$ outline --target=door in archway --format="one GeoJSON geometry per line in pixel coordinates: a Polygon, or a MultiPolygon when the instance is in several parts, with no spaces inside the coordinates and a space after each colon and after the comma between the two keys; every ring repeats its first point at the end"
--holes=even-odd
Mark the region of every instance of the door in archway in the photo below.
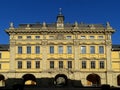
{"type": "Polygon", "coordinates": [[[24,82],[24,84],[27,85],[36,85],[36,79],[34,75],[30,74],[26,74],[23,76],[24,82]]]}
{"type": "Polygon", "coordinates": [[[100,76],[96,74],[89,74],[87,77],[87,85],[92,86],[99,86],[101,83],[100,76]]]}

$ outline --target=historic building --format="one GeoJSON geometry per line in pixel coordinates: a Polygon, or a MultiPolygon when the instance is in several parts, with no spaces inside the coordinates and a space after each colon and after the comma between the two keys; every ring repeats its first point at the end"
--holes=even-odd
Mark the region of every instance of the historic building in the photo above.
{"type": "Polygon", "coordinates": [[[44,81],[44,85],[53,85],[51,84],[59,85],[63,84],[64,85],[68,85],[72,83],[72,85],[80,85],[87,86],[96,85],[109,84],[115,86],[119,86],[120,84],[120,45],[112,45],[111,35],[116,31],[110,26],[109,22],[106,23],[106,25],[98,24],[89,24],[79,23],[75,22],[74,24],[66,23],[64,23],[64,16],[61,12],[57,15],[57,19],[55,23],[48,24],[44,22],[41,24],[42,23],[28,24],[21,24],[17,27],[14,27],[13,23],[10,23],[10,28],[6,30],[10,38],[10,44],[8,45],[0,45],[0,83],[1,85],[5,85],[7,80],[13,80],[16,84],[15,80],[22,81],[26,85],[30,84],[39,85],[43,85],[42,81],[44,81]],[[52,79],[47,81],[48,77],[52,79]],[[75,83],[73,82],[81,82],[79,83],[75,83]]]}

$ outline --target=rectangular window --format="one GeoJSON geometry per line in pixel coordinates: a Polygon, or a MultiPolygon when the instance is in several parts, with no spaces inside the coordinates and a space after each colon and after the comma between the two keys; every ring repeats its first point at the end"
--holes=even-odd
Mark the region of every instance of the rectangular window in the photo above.
{"type": "Polygon", "coordinates": [[[72,68],[72,61],[68,61],[68,68],[72,68]]]}
{"type": "Polygon", "coordinates": [[[98,36],[99,39],[103,39],[103,36],[98,36]]]}
{"type": "Polygon", "coordinates": [[[31,39],[31,36],[27,36],[27,39],[31,39]]]}
{"type": "Polygon", "coordinates": [[[0,58],[2,58],[2,53],[0,53],[0,58]]]}
{"type": "Polygon", "coordinates": [[[81,52],[82,54],[86,54],[86,46],[81,46],[81,52]]]}
{"type": "Polygon", "coordinates": [[[22,54],[22,46],[18,46],[18,54],[22,54]]]}
{"type": "Polygon", "coordinates": [[[63,68],[63,61],[59,61],[59,68],[63,68]]]}
{"type": "Polygon", "coordinates": [[[61,54],[63,53],[63,46],[59,46],[58,49],[58,53],[61,54]]]}
{"type": "Polygon", "coordinates": [[[104,54],[104,46],[99,46],[99,54],[104,54]]]}
{"type": "Polygon", "coordinates": [[[22,39],[22,36],[18,36],[18,39],[22,39]]]}
{"type": "Polygon", "coordinates": [[[35,39],[40,39],[40,36],[35,36],[35,39]]]}
{"type": "Polygon", "coordinates": [[[54,61],[50,61],[50,67],[51,69],[54,68],[54,61]]]}
{"type": "Polygon", "coordinates": [[[95,61],[91,61],[91,69],[95,69],[95,61]]]}
{"type": "Polygon", "coordinates": [[[71,39],[71,36],[66,36],[66,39],[71,39]]]}
{"type": "Polygon", "coordinates": [[[90,36],[90,39],[94,39],[94,36],[90,36]]]}
{"type": "Polygon", "coordinates": [[[22,67],[22,61],[18,61],[18,69],[21,69],[22,67]]]}
{"type": "Polygon", "coordinates": [[[100,67],[100,69],[104,69],[104,61],[100,61],[99,65],[100,67]]]}
{"type": "Polygon", "coordinates": [[[50,54],[54,54],[54,46],[50,46],[50,54]]]}
{"type": "Polygon", "coordinates": [[[90,54],[95,54],[95,46],[90,46],[90,54]]]}
{"type": "Polygon", "coordinates": [[[36,68],[40,68],[40,61],[37,61],[35,62],[36,66],[35,64],[36,68]]]}
{"type": "Polygon", "coordinates": [[[72,46],[67,46],[67,54],[72,54],[72,46]]]}
{"type": "Polygon", "coordinates": [[[27,54],[31,54],[31,46],[27,46],[27,54]]]}
{"type": "Polygon", "coordinates": [[[86,39],[86,37],[85,36],[81,36],[81,39],[86,39]]]}
{"type": "Polygon", "coordinates": [[[27,69],[30,69],[31,67],[31,61],[27,61],[27,69]]]}
{"type": "Polygon", "coordinates": [[[49,39],[54,39],[54,36],[49,36],[49,39]]]}
{"type": "Polygon", "coordinates": [[[86,61],[82,61],[82,68],[85,69],[86,67],[86,61]]]}
{"type": "Polygon", "coordinates": [[[36,46],[36,54],[40,54],[40,46],[36,46]]]}

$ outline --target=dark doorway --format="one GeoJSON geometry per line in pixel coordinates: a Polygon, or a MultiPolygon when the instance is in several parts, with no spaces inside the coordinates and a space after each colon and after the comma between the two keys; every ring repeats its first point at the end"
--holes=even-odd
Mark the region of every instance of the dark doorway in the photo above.
{"type": "Polygon", "coordinates": [[[100,76],[96,74],[89,74],[87,77],[87,85],[92,86],[99,86],[101,83],[100,76]]]}
{"type": "Polygon", "coordinates": [[[120,75],[118,75],[117,78],[117,85],[120,86],[120,75]]]}
{"type": "Polygon", "coordinates": [[[5,86],[5,78],[1,73],[0,75],[0,87],[3,86],[5,86]]]}
{"type": "Polygon", "coordinates": [[[34,75],[30,74],[26,74],[22,77],[24,80],[24,84],[27,85],[36,85],[36,79],[34,75]]]}

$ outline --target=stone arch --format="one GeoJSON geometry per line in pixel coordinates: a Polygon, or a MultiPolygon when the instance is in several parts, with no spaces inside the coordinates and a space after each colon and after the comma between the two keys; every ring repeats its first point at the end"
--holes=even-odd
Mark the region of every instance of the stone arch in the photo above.
{"type": "Polygon", "coordinates": [[[23,80],[24,80],[24,84],[27,85],[36,85],[36,77],[32,74],[26,74],[22,76],[23,80]]]}
{"type": "Polygon", "coordinates": [[[95,74],[89,74],[86,79],[87,79],[87,85],[92,86],[97,86],[101,85],[101,79],[99,75],[95,74]]]}
{"type": "Polygon", "coordinates": [[[117,77],[117,85],[120,86],[120,73],[117,77]]]}
{"type": "Polygon", "coordinates": [[[0,74],[0,87],[3,86],[5,86],[5,79],[4,75],[0,74]]]}
{"type": "Polygon", "coordinates": [[[54,83],[56,87],[57,86],[63,87],[61,86],[66,86],[68,82],[68,79],[66,75],[64,74],[57,74],[54,79],[54,83]]]}

